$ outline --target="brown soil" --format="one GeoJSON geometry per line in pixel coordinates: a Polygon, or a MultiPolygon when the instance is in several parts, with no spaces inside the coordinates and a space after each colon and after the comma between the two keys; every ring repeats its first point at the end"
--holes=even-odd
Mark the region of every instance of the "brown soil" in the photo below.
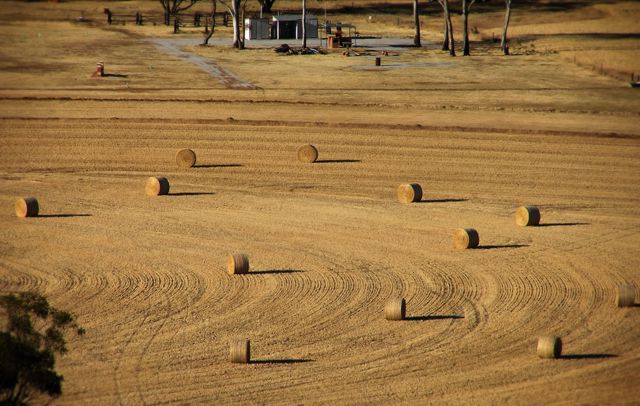
{"type": "MultiPolygon", "coordinates": [[[[50,32],[33,50],[19,46],[34,24],[25,20],[4,33],[16,39],[1,49],[6,58],[0,64],[0,208],[0,292],[37,290],[47,295],[55,306],[73,311],[88,334],[69,340],[70,351],[56,365],[65,378],[60,404],[230,404],[514,403],[631,404],[640,397],[639,307],[617,308],[616,287],[624,282],[640,286],[640,143],[638,91],[620,81],[580,68],[558,54],[520,55],[506,61],[494,53],[454,60],[434,50],[402,52],[404,63],[423,63],[425,59],[451,63],[449,70],[437,66],[386,71],[383,79],[352,69],[353,59],[334,55],[278,58],[256,50],[242,53],[206,49],[200,52],[261,89],[228,90],[194,65],[168,58],[148,42],[102,25],[88,26],[59,21],[45,23],[50,32]],[[536,357],[537,337],[545,335],[562,336],[564,359],[548,360],[536,357]],[[451,239],[456,228],[476,228],[481,241],[478,249],[455,251],[451,239]],[[230,364],[229,339],[250,338],[253,364],[230,364]],[[514,209],[525,204],[541,208],[541,227],[517,227],[514,209]],[[406,205],[396,202],[397,185],[412,182],[423,185],[423,202],[406,205]],[[393,296],[407,299],[407,321],[385,321],[383,304],[393,296]],[[303,84],[304,72],[313,65],[349,75],[349,86],[341,86],[334,76],[303,84]],[[16,197],[36,196],[41,216],[17,219],[13,207],[16,197]],[[172,186],[168,196],[146,197],[143,187],[148,176],[166,176],[172,186]],[[289,68],[292,85],[284,89],[247,60],[254,55],[279,74],[289,68]],[[252,265],[248,275],[228,275],[227,256],[246,252],[252,265]],[[192,148],[198,156],[195,168],[179,169],[174,154],[181,148],[192,148]],[[298,163],[295,149],[309,142],[320,150],[315,164],[298,163]],[[98,59],[127,77],[89,78],[98,59]],[[63,49],[70,42],[79,50],[54,58],[41,47],[63,49]]],[[[34,4],[35,16],[53,5],[34,4]]]]}

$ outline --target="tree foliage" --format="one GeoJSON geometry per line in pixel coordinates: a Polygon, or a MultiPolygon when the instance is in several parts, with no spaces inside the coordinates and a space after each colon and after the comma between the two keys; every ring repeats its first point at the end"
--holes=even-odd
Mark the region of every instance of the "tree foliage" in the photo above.
{"type": "Polygon", "coordinates": [[[267,13],[271,13],[273,4],[274,4],[276,0],[258,0],[258,1],[261,6],[263,12],[267,13]]]}
{"type": "Polygon", "coordinates": [[[0,320],[4,323],[0,336],[0,405],[25,405],[34,395],[41,393],[55,398],[61,394],[63,377],[55,372],[55,354],[63,354],[67,352],[64,331],[73,327],[78,335],[84,335],[84,329],[78,327],[72,314],[50,306],[46,298],[36,293],[23,292],[0,296],[0,320]]]}
{"type": "Polygon", "coordinates": [[[171,16],[176,17],[181,12],[190,8],[196,4],[200,0],[159,0],[163,8],[165,16],[165,24],[168,25],[170,24],[170,20],[169,20],[171,16]]]}

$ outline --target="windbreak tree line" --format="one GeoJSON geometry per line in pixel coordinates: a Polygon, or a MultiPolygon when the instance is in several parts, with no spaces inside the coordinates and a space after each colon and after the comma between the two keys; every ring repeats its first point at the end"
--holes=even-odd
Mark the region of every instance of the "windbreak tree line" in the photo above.
{"type": "MultiPolygon", "coordinates": [[[[450,56],[456,56],[453,26],[451,21],[452,3],[460,6],[460,13],[463,19],[463,55],[470,55],[469,26],[469,16],[473,5],[477,2],[489,2],[493,0],[423,0],[426,2],[435,1],[442,7],[444,22],[442,51],[449,51],[450,56]]],[[[242,25],[248,0],[212,0],[211,28],[202,45],[206,45],[212,36],[215,29],[215,15],[217,2],[221,3],[228,11],[232,18],[233,28],[233,48],[244,49],[244,39],[242,33],[242,25]]],[[[164,10],[165,23],[169,25],[170,17],[177,17],[179,13],[193,7],[199,0],[159,0],[164,10]]],[[[505,17],[502,31],[501,48],[504,54],[508,56],[507,33],[510,20],[512,0],[496,0],[496,2],[505,2],[505,17]]],[[[414,46],[421,47],[421,42],[419,0],[412,0],[413,6],[413,15],[415,31],[414,38],[414,46]]],[[[302,33],[303,47],[306,47],[307,38],[306,31],[306,0],[302,0],[301,11],[303,16],[302,33]]],[[[258,0],[261,12],[271,12],[276,0],[258,0]]]]}
{"type": "MultiPolygon", "coordinates": [[[[453,1],[447,0],[435,0],[441,7],[443,11],[444,24],[442,50],[449,51],[450,56],[456,56],[455,49],[455,44],[453,27],[451,22],[452,6],[453,1]]],[[[463,25],[462,29],[463,39],[463,55],[467,56],[470,55],[469,27],[469,16],[471,11],[471,7],[477,2],[491,2],[491,0],[460,0],[460,13],[463,19],[463,25]]],[[[501,49],[504,55],[508,55],[507,34],[510,21],[512,0],[500,0],[499,2],[504,1],[505,7],[505,16],[502,30],[501,49]]],[[[420,26],[418,6],[418,0],[414,0],[414,15],[415,27],[414,46],[420,46],[420,26]]]]}

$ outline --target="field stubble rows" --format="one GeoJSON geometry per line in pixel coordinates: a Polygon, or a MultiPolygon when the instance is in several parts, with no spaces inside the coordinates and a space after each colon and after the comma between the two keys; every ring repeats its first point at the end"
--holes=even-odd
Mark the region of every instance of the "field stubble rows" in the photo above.
{"type": "Polygon", "coordinates": [[[89,332],[60,363],[66,378],[64,402],[164,403],[271,399],[276,402],[385,400],[512,401],[521,393],[554,402],[572,398],[605,401],[615,393],[630,401],[638,396],[633,370],[637,370],[636,310],[616,310],[613,303],[616,284],[634,280],[638,266],[638,147],[636,139],[512,134],[436,132],[417,129],[380,130],[348,128],[332,133],[323,128],[187,123],[163,125],[134,120],[96,125],[95,120],[61,119],[51,120],[2,120],[2,206],[11,207],[12,199],[25,193],[38,195],[45,217],[23,220],[3,214],[2,290],[36,288],[78,313],[89,332]],[[549,364],[534,358],[534,337],[550,332],[564,336],[567,353],[588,357],[549,364]],[[239,367],[226,364],[226,341],[236,335],[251,337],[256,360],[276,362],[239,367]],[[517,204],[538,203],[548,227],[516,228],[512,214],[517,204]],[[452,229],[467,226],[479,229],[482,249],[461,253],[451,250],[452,229]],[[381,310],[387,297],[400,294],[408,299],[409,322],[385,323],[381,310]],[[396,185],[408,181],[419,181],[425,189],[425,202],[403,207],[393,200],[396,185]],[[223,271],[227,253],[249,253],[255,274],[233,278],[223,271]],[[174,195],[150,199],[142,192],[146,176],[167,175],[174,195]],[[296,146],[313,141],[325,162],[305,166],[295,161],[296,146]],[[195,149],[200,167],[179,171],[172,159],[183,146],[195,149]]]}

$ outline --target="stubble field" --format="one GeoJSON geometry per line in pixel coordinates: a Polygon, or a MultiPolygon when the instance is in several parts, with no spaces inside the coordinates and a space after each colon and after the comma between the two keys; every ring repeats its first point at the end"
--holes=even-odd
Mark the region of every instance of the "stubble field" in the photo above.
{"type": "MultiPolygon", "coordinates": [[[[619,283],[640,284],[640,105],[637,88],[570,62],[566,37],[540,39],[560,52],[521,53],[505,59],[488,43],[477,43],[475,56],[451,59],[434,42],[419,50],[403,49],[383,57],[383,69],[372,70],[372,57],[346,57],[339,54],[279,57],[270,50],[185,47],[181,50],[206,59],[255,87],[246,91],[231,88],[197,67],[156,47],[140,28],[104,26],[99,3],[73,2],[56,5],[14,3],[17,11],[5,14],[1,34],[9,39],[0,52],[0,292],[35,290],[45,294],[55,306],[73,311],[88,334],[69,340],[70,352],[58,360],[58,369],[66,378],[60,404],[349,404],[482,403],[633,404],[640,396],[639,307],[616,308],[615,295],[619,283]],[[562,335],[565,358],[540,360],[534,351],[538,335],[562,335]],[[241,366],[228,363],[228,340],[237,336],[251,338],[253,363],[241,366]],[[455,252],[451,242],[454,229],[475,227],[480,235],[480,249],[455,252]],[[516,227],[513,213],[519,205],[537,205],[542,211],[542,227],[516,227]],[[395,200],[397,185],[417,181],[426,191],[422,202],[404,206],[395,200]],[[41,217],[16,219],[12,202],[28,194],[39,198],[41,217]],[[385,321],[384,301],[399,294],[407,299],[408,321],[385,321]],[[248,253],[252,268],[248,275],[229,276],[225,270],[227,254],[248,253]],[[169,196],[149,197],[143,193],[147,176],[166,175],[172,187],[169,196]],[[316,145],[321,153],[317,164],[297,163],[296,147],[307,142],[316,145]],[[199,158],[194,169],[177,169],[174,156],[180,148],[192,148],[199,158]],[[90,78],[97,61],[104,60],[108,72],[125,76],[90,78]],[[97,22],[81,25],[68,21],[80,8],[97,22]],[[57,6],[56,18],[37,20],[57,6]]],[[[585,24],[593,24],[595,10],[584,7],[585,24]]],[[[542,24],[540,15],[531,13],[531,25],[542,24]]],[[[633,70],[633,57],[623,60],[633,70]]]]}

